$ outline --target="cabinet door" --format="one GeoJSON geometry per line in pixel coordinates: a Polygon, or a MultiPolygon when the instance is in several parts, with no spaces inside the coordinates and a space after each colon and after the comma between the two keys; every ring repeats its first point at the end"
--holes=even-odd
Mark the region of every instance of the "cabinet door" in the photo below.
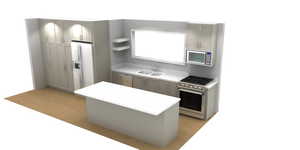
{"type": "Polygon", "coordinates": [[[187,29],[186,43],[186,47],[187,49],[198,50],[207,50],[212,51],[215,47],[214,38],[215,40],[215,35],[216,25],[212,24],[188,24],[187,29]]]}
{"type": "Polygon", "coordinates": [[[70,88],[70,72],[71,72],[67,67],[69,60],[66,53],[66,50],[63,44],[48,43],[45,47],[45,57],[46,61],[45,67],[46,65],[46,70],[48,85],[58,88],[66,90],[69,90],[70,88]]]}
{"type": "Polygon", "coordinates": [[[58,43],[64,43],[64,35],[63,26],[64,28],[63,20],[56,20],[54,21],[55,25],[55,42],[58,43]]]}
{"type": "Polygon", "coordinates": [[[145,86],[145,90],[146,90],[158,93],[162,93],[162,89],[160,88],[160,84],[161,80],[149,78],[145,78],[146,85],[145,86]]]}
{"type": "Polygon", "coordinates": [[[44,43],[62,43],[64,42],[63,29],[63,21],[61,20],[53,20],[41,19],[40,24],[41,37],[42,39],[41,41],[44,43]]]}
{"type": "Polygon", "coordinates": [[[69,21],[65,20],[64,23],[64,41],[68,43],[69,43],[73,40],[79,40],[79,42],[82,38],[82,29],[80,24],[79,21],[69,21]]]}
{"type": "Polygon", "coordinates": [[[160,82],[162,80],[155,79],[144,77],[134,76],[133,79],[133,87],[145,90],[154,92],[159,93],[161,93],[160,82]]]}
{"type": "Polygon", "coordinates": [[[178,91],[176,85],[178,83],[174,82],[157,79],[154,79],[145,77],[133,76],[132,84],[134,88],[138,88],[141,89],[158,93],[168,95],[170,96],[179,97],[178,91]]]}
{"type": "Polygon", "coordinates": [[[64,42],[69,43],[70,43],[73,38],[72,35],[72,27],[74,23],[71,21],[69,21],[65,20],[64,23],[64,42]]]}
{"type": "Polygon", "coordinates": [[[93,33],[92,35],[93,31],[92,33],[93,27],[93,23],[91,22],[81,22],[82,30],[82,39],[80,40],[92,42],[93,40],[93,33]]]}
{"type": "Polygon", "coordinates": [[[46,69],[46,73],[48,85],[53,86],[56,84],[55,81],[55,75],[53,73],[55,72],[54,67],[55,64],[54,63],[52,60],[53,60],[55,56],[54,57],[55,53],[55,48],[53,44],[49,44],[47,43],[43,45],[44,49],[45,63],[46,69]]]}
{"type": "Polygon", "coordinates": [[[119,76],[120,78],[119,73],[115,72],[112,72],[112,82],[118,84],[120,84],[120,81],[119,76]]]}
{"type": "Polygon", "coordinates": [[[60,72],[57,72],[57,81],[59,82],[57,85],[58,88],[63,89],[69,91],[73,91],[73,78],[72,74],[73,72],[72,68],[71,51],[71,47],[67,46],[66,46],[63,44],[59,44],[57,47],[56,51],[57,53],[57,70],[60,72]]]}
{"type": "Polygon", "coordinates": [[[113,72],[112,75],[112,79],[113,83],[117,83],[118,84],[127,86],[132,87],[133,83],[133,80],[131,75],[124,74],[115,72],[113,72]]]}
{"type": "Polygon", "coordinates": [[[120,74],[121,84],[122,85],[129,86],[127,87],[132,87],[132,76],[123,74],[120,74]]]}
{"type": "Polygon", "coordinates": [[[176,82],[166,81],[162,81],[161,84],[160,88],[162,89],[160,90],[164,92],[162,93],[166,95],[178,97],[178,91],[176,86],[176,82]]]}
{"type": "Polygon", "coordinates": [[[72,40],[87,41],[92,42],[93,36],[92,34],[93,24],[92,22],[74,21],[64,21],[64,41],[67,42],[71,42],[72,40]]]}
{"type": "Polygon", "coordinates": [[[40,40],[44,43],[54,43],[55,41],[55,24],[54,20],[50,20],[42,19],[40,21],[40,26],[41,36],[42,40],[40,40]]]}
{"type": "Polygon", "coordinates": [[[146,90],[147,88],[148,83],[146,82],[145,78],[137,76],[133,76],[133,87],[136,88],[146,90]]]}
{"type": "Polygon", "coordinates": [[[57,45],[56,48],[56,61],[55,66],[56,64],[56,69],[57,69],[55,73],[57,77],[56,79],[57,85],[56,85],[57,87],[62,89],[66,89],[66,81],[65,70],[65,66],[64,62],[65,54],[64,46],[62,45],[57,45]]]}
{"type": "Polygon", "coordinates": [[[50,67],[49,68],[48,72],[49,82],[50,80],[49,85],[51,86],[59,88],[60,82],[59,78],[60,78],[59,72],[61,71],[59,65],[59,55],[58,51],[59,47],[58,48],[57,44],[51,43],[46,44],[48,45],[48,55],[48,62],[50,67]]]}
{"type": "Polygon", "coordinates": [[[71,47],[69,46],[65,46],[65,62],[64,60],[65,66],[65,70],[68,87],[68,91],[74,91],[74,87],[73,74],[72,58],[71,47]]]}

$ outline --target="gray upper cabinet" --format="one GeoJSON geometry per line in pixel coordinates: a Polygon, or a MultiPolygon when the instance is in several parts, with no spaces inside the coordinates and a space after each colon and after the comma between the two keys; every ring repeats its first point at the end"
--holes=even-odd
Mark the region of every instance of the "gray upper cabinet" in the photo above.
{"type": "Polygon", "coordinates": [[[64,41],[67,42],[67,43],[73,41],[71,40],[87,41],[92,42],[93,40],[92,30],[93,28],[93,24],[92,22],[74,21],[64,21],[64,41]]]}
{"type": "Polygon", "coordinates": [[[216,25],[214,24],[195,24],[189,23],[187,26],[186,46],[187,49],[196,50],[202,50],[211,51],[215,49],[215,43],[214,43],[216,36],[216,25]]]}
{"type": "Polygon", "coordinates": [[[81,25],[83,29],[82,30],[82,40],[85,41],[93,42],[93,33],[92,31],[93,27],[93,23],[91,22],[82,22],[81,25]]]}
{"type": "Polygon", "coordinates": [[[44,43],[63,43],[64,41],[63,29],[64,27],[63,21],[59,20],[49,20],[44,19],[40,20],[40,22],[41,40],[44,43]]]}

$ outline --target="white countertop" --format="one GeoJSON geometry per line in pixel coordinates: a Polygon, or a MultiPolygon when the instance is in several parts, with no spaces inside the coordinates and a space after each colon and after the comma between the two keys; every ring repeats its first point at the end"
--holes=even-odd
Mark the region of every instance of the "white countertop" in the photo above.
{"type": "Polygon", "coordinates": [[[102,81],[93,85],[74,91],[77,94],[95,99],[106,102],[124,107],[145,113],[156,116],[159,115],[166,110],[180,101],[180,98],[165,95],[138,89],[107,82],[102,81]]]}
{"type": "Polygon", "coordinates": [[[147,75],[139,73],[137,72],[144,70],[149,70],[151,69],[146,69],[140,66],[129,64],[125,64],[127,65],[112,68],[112,71],[123,73],[130,74],[138,76],[146,77],[151,78],[165,80],[174,82],[178,82],[182,79],[188,76],[188,73],[179,71],[174,71],[168,70],[170,71],[165,70],[161,71],[163,74],[159,76],[155,76],[147,75]]]}
{"type": "Polygon", "coordinates": [[[80,150],[84,149],[93,150],[107,149],[116,150],[137,150],[137,149],[127,145],[105,137],[103,136],[81,128],[41,113],[9,101],[0,99],[0,116],[1,120],[0,127],[0,149],[7,150],[39,150],[41,149],[46,150],[65,149],[80,150]]]}

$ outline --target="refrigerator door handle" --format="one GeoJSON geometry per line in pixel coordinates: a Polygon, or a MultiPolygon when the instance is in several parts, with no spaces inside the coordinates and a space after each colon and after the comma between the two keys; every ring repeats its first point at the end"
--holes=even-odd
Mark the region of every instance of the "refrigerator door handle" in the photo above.
{"type": "Polygon", "coordinates": [[[78,47],[78,59],[80,63],[79,65],[80,67],[80,74],[79,72],[80,80],[80,87],[84,87],[84,83],[83,79],[84,81],[83,74],[83,70],[82,66],[83,68],[82,61],[82,48],[80,44],[78,47]]]}

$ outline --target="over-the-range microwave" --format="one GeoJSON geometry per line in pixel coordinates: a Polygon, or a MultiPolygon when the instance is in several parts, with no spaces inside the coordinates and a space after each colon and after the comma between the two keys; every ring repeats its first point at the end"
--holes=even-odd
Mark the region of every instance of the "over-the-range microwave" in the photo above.
{"type": "Polygon", "coordinates": [[[207,66],[211,66],[213,65],[212,60],[212,52],[207,51],[203,51],[187,50],[187,63],[189,64],[202,65],[207,66]]]}

